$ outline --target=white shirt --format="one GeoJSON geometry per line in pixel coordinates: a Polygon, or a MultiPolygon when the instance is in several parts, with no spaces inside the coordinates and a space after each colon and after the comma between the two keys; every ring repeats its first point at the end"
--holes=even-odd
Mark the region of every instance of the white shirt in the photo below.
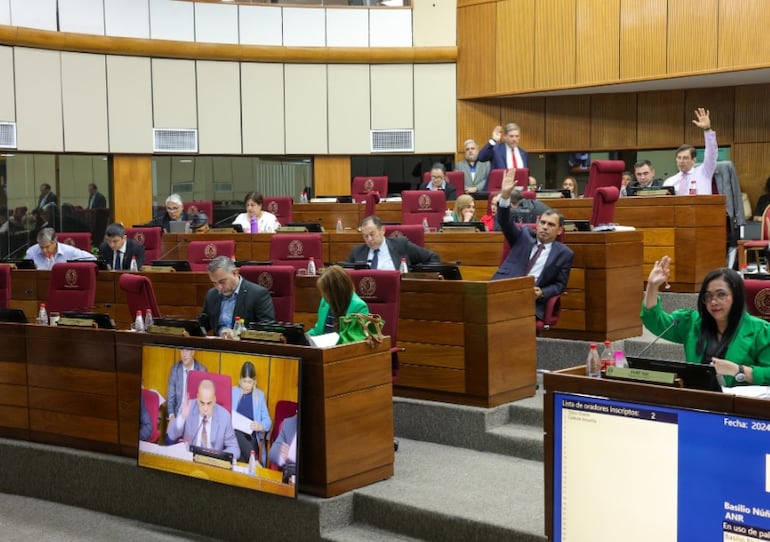
{"type": "MultiPolygon", "coordinates": [[[[553,243],[546,243],[540,255],[527,275],[534,277],[536,284],[544,268],[551,250],[553,243]]],[[[530,260],[535,252],[540,241],[536,241],[530,253],[530,260]]]]}
{"type": "MultiPolygon", "coordinates": [[[[397,268],[391,257],[386,241],[384,239],[381,245],[380,244],[378,255],[377,269],[382,270],[397,270],[397,268]]],[[[374,254],[374,250],[370,248],[367,260],[369,262],[373,261],[374,254]]]]}
{"type": "Polygon", "coordinates": [[[524,167],[523,160],[520,152],[518,146],[512,149],[509,145],[505,144],[506,148],[506,164],[508,169],[514,168],[514,163],[513,158],[514,152],[516,157],[516,167],[520,168],[524,167]]]}
{"type": "Polygon", "coordinates": [[[716,134],[713,130],[704,131],[705,146],[705,150],[703,163],[694,167],[689,171],[685,173],[680,172],[666,179],[663,186],[674,186],[676,191],[677,195],[688,195],[690,186],[691,179],[695,178],[697,189],[697,194],[712,194],[712,180],[716,167],[718,150],[716,134]]]}
{"type": "MultiPolygon", "coordinates": [[[[274,233],[280,226],[275,215],[269,212],[263,210],[261,216],[257,221],[258,229],[258,233],[274,233]]],[[[236,217],[232,224],[234,225],[239,224],[243,228],[243,232],[247,233],[251,233],[251,223],[248,213],[242,213],[236,217]]]]}

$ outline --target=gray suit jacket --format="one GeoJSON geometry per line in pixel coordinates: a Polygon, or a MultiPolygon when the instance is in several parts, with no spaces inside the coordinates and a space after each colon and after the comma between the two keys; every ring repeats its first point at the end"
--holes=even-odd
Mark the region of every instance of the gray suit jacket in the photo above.
{"type": "Polygon", "coordinates": [[[731,234],[728,240],[731,246],[737,246],[738,230],[740,226],[746,224],[746,219],[743,204],[740,185],[734,164],[730,161],[722,161],[717,163],[713,179],[717,189],[718,193],[726,196],[726,211],[730,220],[731,234]]]}
{"type": "Polygon", "coordinates": [[[455,165],[455,170],[464,172],[464,185],[466,190],[474,186],[479,191],[485,191],[488,177],[491,170],[490,163],[477,161],[475,177],[471,176],[470,166],[467,160],[463,160],[455,165]]]}
{"type": "MultiPolygon", "coordinates": [[[[210,449],[232,453],[235,458],[240,457],[240,449],[234,432],[230,413],[222,405],[216,404],[207,430],[210,449]]],[[[169,424],[167,433],[169,438],[173,441],[182,437],[185,442],[195,444],[201,429],[201,424],[199,418],[199,409],[196,401],[192,406],[182,428],[178,428],[176,422],[169,424]]]]}
{"type": "MultiPolygon", "coordinates": [[[[182,396],[184,388],[184,369],[182,361],[178,361],[172,367],[169,376],[167,390],[167,416],[178,415],[181,407],[183,398],[182,396]]],[[[192,370],[201,371],[207,371],[207,368],[194,359],[192,370]]]]}
{"type": "MultiPolygon", "coordinates": [[[[282,467],[280,455],[281,444],[290,444],[297,432],[297,415],[296,415],[283,419],[278,438],[275,440],[270,449],[269,458],[271,463],[282,467]]],[[[292,463],[287,460],[288,465],[292,463]]]]}

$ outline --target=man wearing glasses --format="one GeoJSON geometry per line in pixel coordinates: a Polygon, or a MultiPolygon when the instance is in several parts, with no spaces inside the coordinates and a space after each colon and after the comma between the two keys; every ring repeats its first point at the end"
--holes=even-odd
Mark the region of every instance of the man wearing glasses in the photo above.
{"type": "Polygon", "coordinates": [[[431,180],[421,184],[420,190],[428,190],[435,191],[440,190],[445,191],[446,201],[454,201],[457,197],[457,191],[455,187],[446,180],[446,171],[445,167],[442,163],[438,162],[433,165],[431,171],[431,180]]]}

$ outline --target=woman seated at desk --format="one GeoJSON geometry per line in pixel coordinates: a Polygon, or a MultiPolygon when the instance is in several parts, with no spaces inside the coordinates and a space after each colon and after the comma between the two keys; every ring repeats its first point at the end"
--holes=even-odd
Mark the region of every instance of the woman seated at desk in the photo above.
{"type": "Polygon", "coordinates": [[[264,199],[262,194],[258,192],[252,191],[245,195],[244,202],[247,211],[238,215],[232,224],[233,226],[240,225],[243,232],[250,233],[274,233],[280,226],[275,215],[267,211],[263,210],[264,199]],[[252,220],[253,218],[254,229],[252,231],[252,220]]]}
{"type": "MultiPolygon", "coordinates": [[[[246,360],[241,367],[239,385],[232,388],[232,404],[235,411],[251,421],[251,434],[236,429],[235,433],[241,453],[239,461],[248,463],[252,450],[259,458],[259,439],[272,428],[272,421],[269,415],[263,392],[257,387],[256,370],[252,362],[246,360]]],[[[261,457],[260,464],[265,465],[265,457],[261,457]]],[[[265,450],[263,446],[263,454],[265,450]]]]}
{"type": "Polygon", "coordinates": [[[339,331],[339,317],[354,313],[369,314],[368,306],[355,292],[353,281],[343,268],[336,264],[326,268],[317,281],[317,287],[321,295],[318,311],[318,319],[314,327],[308,331],[308,335],[315,336],[339,331]]]}
{"type": "Polygon", "coordinates": [[[475,214],[475,202],[472,196],[464,194],[457,197],[452,215],[453,222],[475,222],[479,221],[475,214]]]}
{"type": "Polygon", "coordinates": [[[642,322],[650,332],[672,342],[683,344],[687,363],[710,363],[715,367],[717,374],[723,376],[727,387],[744,384],[770,385],[770,324],[749,314],[745,307],[745,293],[742,279],[736,271],[728,268],[714,269],[704,278],[700,290],[697,309],[678,309],[669,314],[662,309],[658,295],[660,286],[667,282],[670,272],[670,258],[666,256],[656,262],[649,276],[641,313],[642,322]]]}

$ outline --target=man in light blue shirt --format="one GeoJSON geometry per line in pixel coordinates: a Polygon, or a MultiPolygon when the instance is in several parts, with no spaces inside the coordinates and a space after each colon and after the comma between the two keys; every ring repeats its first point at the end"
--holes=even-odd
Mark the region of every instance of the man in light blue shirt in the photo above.
{"type": "Polygon", "coordinates": [[[33,260],[37,269],[49,270],[57,263],[64,263],[70,260],[93,261],[97,258],[90,253],[69,245],[60,243],[56,239],[56,231],[52,228],[44,228],[37,234],[37,244],[31,247],[26,251],[25,258],[33,260]]]}

